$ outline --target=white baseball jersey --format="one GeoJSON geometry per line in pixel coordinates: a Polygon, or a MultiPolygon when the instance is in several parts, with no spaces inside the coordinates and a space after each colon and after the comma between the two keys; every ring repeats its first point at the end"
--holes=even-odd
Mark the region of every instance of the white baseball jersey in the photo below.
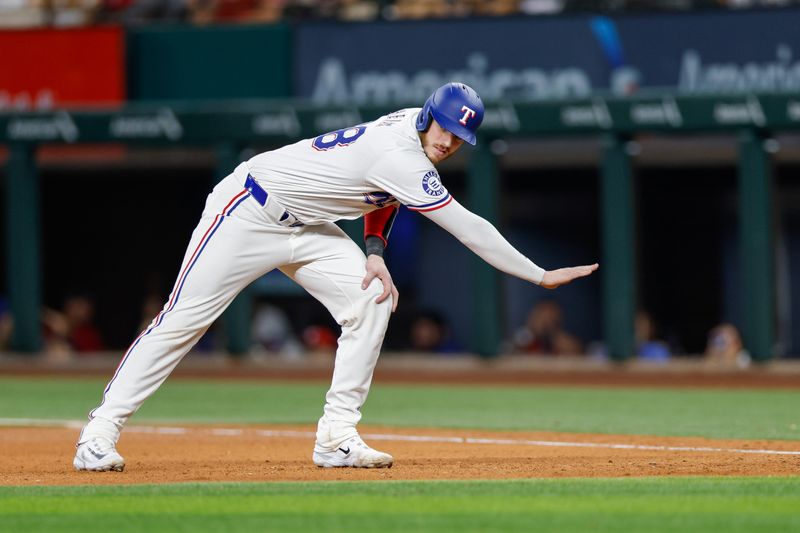
{"type": "Polygon", "coordinates": [[[398,111],[371,122],[325,134],[255,156],[246,163],[252,176],[289,211],[303,223],[315,224],[343,219],[356,219],[373,210],[398,201],[414,211],[430,211],[448,204],[452,198],[441,182],[436,169],[424,153],[415,124],[420,108],[411,108],[398,111]]]}

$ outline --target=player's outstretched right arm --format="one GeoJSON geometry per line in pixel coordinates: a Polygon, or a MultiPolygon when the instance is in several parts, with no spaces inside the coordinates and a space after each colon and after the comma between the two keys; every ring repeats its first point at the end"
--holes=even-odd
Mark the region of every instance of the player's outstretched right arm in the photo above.
{"type": "Polygon", "coordinates": [[[502,271],[550,289],[569,283],[575,279],[589,275],[598,268],[598,264],[546,271],[519,252],[503,237],[491,223],[471,212],[454,200],[441,208],[430,211],[421,211],[425,216],[450,233],[488,263],[502,271]]]}

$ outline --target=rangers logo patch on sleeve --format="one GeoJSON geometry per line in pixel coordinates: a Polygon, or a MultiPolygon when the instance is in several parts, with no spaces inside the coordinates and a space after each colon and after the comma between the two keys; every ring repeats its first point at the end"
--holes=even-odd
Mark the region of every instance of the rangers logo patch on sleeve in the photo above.
{"type": "Polygon", "coordinates": [[[440,180],[438,174],[434,169],[425,174],[422,180],[422,187],[426,193],[432,196],[440,196],[445,193],[445,189],[440,180]]]}

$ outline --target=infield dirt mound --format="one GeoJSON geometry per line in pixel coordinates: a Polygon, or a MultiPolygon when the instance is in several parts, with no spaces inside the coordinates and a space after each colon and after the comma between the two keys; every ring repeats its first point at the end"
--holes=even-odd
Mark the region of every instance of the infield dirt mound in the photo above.
{"type": "Polygon", "coordinates": [[[123,473],[74,472],[71,464],[78,430],[65,428],[2,427],[0,433],[4,452],[0,458],[0,482],[4,485],[51,485],[126,484],[221,481],[275,481],[540,478],[547,477],[601,477],[691,475],[788,475],[800,473],[800,442],[786,441],[719,440],[677,437],[481,431],[362,427],[361,432],[374,447],[393,454],[396,462],[394,468],[378,470],[317,468],[310,462],[314,428],[309,426],[260,426],[232,427],[186,426],[175,429],[129,426],[117,447],[128,463],[123,473]],[[370,433],[380,436],[370,440],[370,433]]]}

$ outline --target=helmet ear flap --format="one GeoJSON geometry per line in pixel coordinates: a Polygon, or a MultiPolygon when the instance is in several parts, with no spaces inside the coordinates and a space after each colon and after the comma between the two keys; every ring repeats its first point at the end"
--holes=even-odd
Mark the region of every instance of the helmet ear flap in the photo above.
{"type": "Polygon", "coordinates": [[[429,128],[432,118],[430,111],[431,104],[433,95],[426,100],[426,101],[418,115],[416,123],[416,127],[418,131],[425,131],[429,128]]]}

